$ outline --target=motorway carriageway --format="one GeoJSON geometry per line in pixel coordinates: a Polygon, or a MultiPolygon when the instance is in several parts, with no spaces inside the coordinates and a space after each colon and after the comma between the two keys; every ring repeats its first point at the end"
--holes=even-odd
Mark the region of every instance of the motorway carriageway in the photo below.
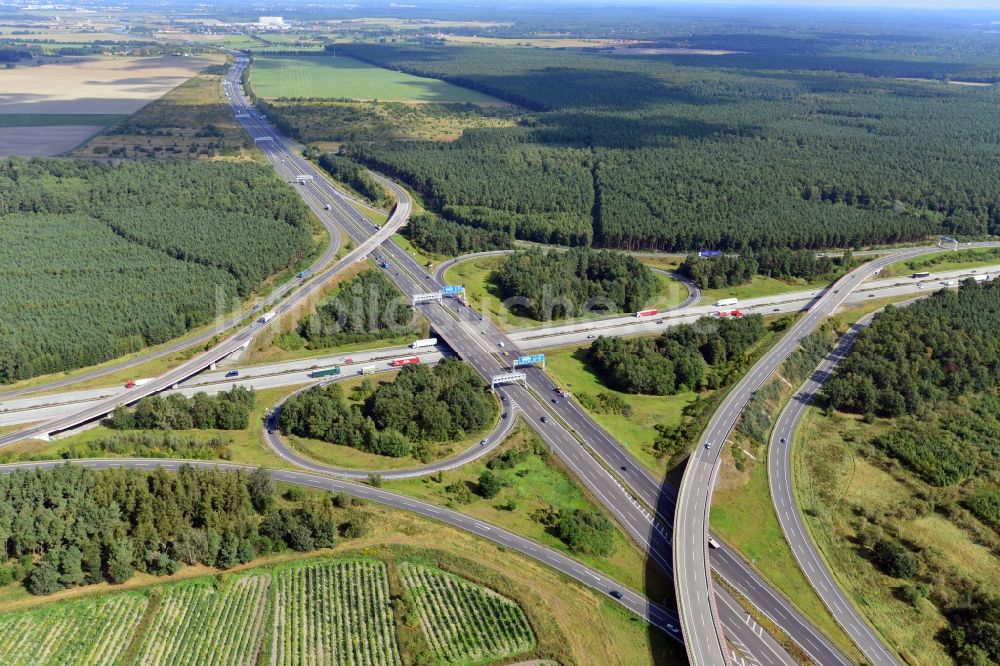
{"type": "MultiPolygon", "coordinates": [[[[177,393],[189,397],[201,391],[213,395],[237,386],[262,390],[317,382],[309,376],[314,370],[340,366],[343,373],[335,377],[346,379],[358,376],[364,367],[375,366],[378,374],[400,369],[391,365],[392,359],[417,355],[423,364],[434,364],[447,355],[452,355],[449,351],[436,347],[413,350],[407,347],[397,347],[355,353],[350,356],[352,363],[346,363],[340,360],[343,356],[328,356],[258,365],[239,369],[239,376],[230,378],[225,376],[230,369],[203,372],[180,384],[178,388],[162,391],[163,395],[177,393]]],[[[132,390],[117,386],[19,398],[0,402],[0,426],[38,422],[45,419],[61,418],[113,396],[121,396],[132,390]]]]}
{"type": "MultiPolygon", "coordinates": [[[[576,323],[532,328],[518,329],[507,334],[523,349],[530,350],[584,343],[590,335],[634,335],[655,333],[663,327],[692,322],[703,316],[716,316],[720,308],[714,305],[689,307],[646,318],[637,318],[634,314],[576,323]]],[[[983,268],[970,268],[934,273],[928,278],[918,279],[900,277],[866,281],[851,293],[843,303],[853,305],[861,304],[871,298],[883,298],[918,295],[925,292],[944,288],[943,281],[956,282],[951,288],[957,288],[957,284],[962,278],[985,274],[994,279],[1000,271],[1000,264],[983,268]]],[[[749,314],[775,315],[807,310],[826,288],[742,300],[736,305],[725,309],[738,308],[749,314]]],[[[1000,243],[984,243],[976,247],[994,247],[1000,243]]]]}
{"type": "MultiPolygon", "coordinates": [[[[357,372],[370,361],[409,355],[413,352],[406,346],[353,353],[349,356],[329,355],[261,365],[233,365],[241,374],[236,378],[225,378],[225,370],[217,372],[207,371],[181,383],[179,391],[184,395],[191,395],[195,386],[211,394],[239,385],[261,389],[289,386],[311,381],[307,374],[314,369],[343,364],[346,372],[357,372]],[[346,358],[353,359],[353,364],[344,363],[346,358]]],[[[700,306],[672,316],[657,318],[653,321],[639,320],[633,316],[615,317],[595,322],[568,324],[508,333],[508,337],[517,342],[521,349],[535,351],[567,344],[585,344],[591,334],[608,336],[648,334],[662,329],[661,321],[667,326],[690,323],[703,316],[713,316],[718,308],[700,306]]],[[[71,405],[81,408],[108,397],[122,394],[128,389],[117,386],[58,393],[34,394],[29,397],[0,400],[0,427],[35,422],[72,413],[71,405]]],[[[871,298],[884,298],[927,293],[943,288],[942,281],[960,282],[961,278],[979,274],[997,275],[1000,265],[980,269],[964,269],[933,274],[925,279],[892,278],[866,282],[865,288],[854,292],[845,300],[845,304],[857,305],[871,298]]],[[[741,309],[767,314],[794,312],[806,309],[818,292],[808,291],[746,300],[741,309]]],[[[439,347],[438,352],[447,353],[445,349],[439,347]]]]}

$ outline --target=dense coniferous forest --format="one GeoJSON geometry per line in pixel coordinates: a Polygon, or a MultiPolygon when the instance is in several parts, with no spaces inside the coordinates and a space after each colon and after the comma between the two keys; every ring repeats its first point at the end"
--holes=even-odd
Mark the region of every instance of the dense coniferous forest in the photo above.
{"type": "Polygon", "coordinates": [[[412,330],[411,324],[414,314],[410,307],[410,303],[387,277],[380,270],[368,269],[342,284],[334,296],[318,306],[315,314],[304,316],[299,322],[298,333],[309,348],[325,348],[348,343],[376,340],[399,335],[412,330]]]}
{"type": "Polygon", "coordinates": [[[497,272],[496,282],[504,299],[516,299],[517,307],[536,320],[545,321],[581,315],[592,310],[635,311],[642,309],[657,292],[658,283],[652,272],[634,257],[618,252],[585,248],[575,248],[568,251],[544,251],[536,249],[515,252],[506,259],[497,272]]]}
{"type": "Polygon", "coordinates": [[[418,365],[406,366],[393,381],[373,388],[362,404],[349,404],[338,384],[316,387],[293,396],[282,407],[280,421],[281,430],[291,434],[317,439],[391,457],[413,456],[425,457],[428,443],[453,441],[490,426],[496,418],[496,403],[484,386],[480,377],[467,365],[454,359],[445,359],[433,367],[418,365]]]}
{"type": "Polygon", "coordinates": [[[992,175],[992,137],[1000,133],[995,90],[898,79],[911,76],[942,79],[969,69],[963,65],[874,56],[860,58],[776,51],[720,56],[623,56],[604,53],[458,46],[339,44],[337,52],[417,75],[437,77],[496,96],[529,110],[518,127],[469,129],[455,142],[399,141],[347,143],[346,150],[352,157],[404,180],[426,197],[429,204],[451,221],[532,241],[670,250],[849,246],[919,239],[933,233],[976,235],[1000,230],[1000,186],[992,175]]]}
{"type": "Polygon", "coordinates": [[[916,413],[920,408],[971,393],[985,391],[1000,386],[1000,338],[997,334],[997,326],[1000,321],[1000,283],[977,284],[969,280],[956,292],[943,290],[925,300],[905,308],[890,308],[876,316],[870,327],[861,332],[849,355],[839,366],[824,390],[825,396],[835,408],[845,411],[893,416],[916,413]]]}
{"type": "Polygon", "coordinates": [[[304,204],[270,169],[246,163],[129,163],[118,166],[61,160],[25,160],[13,158],[0,161],[0,311],[19,314],[0,319],[0,383],[95,364],[178,336],[228,311],[236,298],[248,294],[267,277],[294,264],[313,250],[312,225],[304,204]]]}
{"type": "Polygon", "coordinates": [[[765,331],[760,314],[741,318],[720,319],[705,317],[694,323],[672,327],[656,338],[597,338],[586,352],[588,361],[610,387],[624,392],[658,395],[670,395],[683,391],[697,391],[707,382],[712,389],[718,386],[718,378],[710,369],[718,368],[742,356],[752,345],[763,337],[765,331]]]}
{"type": "Polygon", "coordinates": [[[288,508],[277,507],[274,485],[266,471],[260,469],[249,474],[199,470],[186,466],[176,473],[159,470],[152,473],[126,469],[94,470],[67,465],[48,470],[18,471],[0,478],[0,554],[19,563],[0,567],[0,575],[6,584],[17,574],[32,594],[50,594],[65,588],[102,582],[123,583],[137,571],[159,575],[174,573],[184,564],[198,564],[227,569],[260,555],[292,548],[302,550],[332,546],[337,541],[338,526],[333,516],[333,499],[328,496],[307,500],[288,508]]]}

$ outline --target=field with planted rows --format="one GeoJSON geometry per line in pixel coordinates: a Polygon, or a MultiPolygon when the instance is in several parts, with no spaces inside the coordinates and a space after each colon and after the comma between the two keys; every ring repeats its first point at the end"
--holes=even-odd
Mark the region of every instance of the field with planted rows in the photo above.
{"type": "Polygon", "coordinates": [[[125,594],[88,601],[60,604],[36,611],[0,615],[0,662],[5,666],[33,666],[41,664],[71,664],[85,666],[101,666],[114,663],[120,658],[129,644],[148,604],[148,599],[143,595],[125,594]]]}
{"type": "Polygon", "coordinates": [[[185,664],[254,665],[261,642],[262,625],[268,599],[269,575],[245,576],[221,591],[206,583],[177,585],[168,590],[151,622],[141,650],[139,662],[145,666],[185,664]]]}
{"type": "Polygon", "coordinates": [[[349,666],[394,666],[401,663],[395,636],[395,627],[390,604],[387,573],[384,563],[372,560],[322,561],[276,573],[274,578],[276,587],[271,662],[272,666],[297,664],[349,666]]]}
{"type": "Polygon", "coordinates": [[[535,646],[534,635],[524,612],[516,603],[490,590],[436,570],[412,564],[403,564],[400,568],[404,583],[412,594],[420,614],[421,627],[436,656],[444,662],[464,664],[485,662],[528,651],[535,646]]]}

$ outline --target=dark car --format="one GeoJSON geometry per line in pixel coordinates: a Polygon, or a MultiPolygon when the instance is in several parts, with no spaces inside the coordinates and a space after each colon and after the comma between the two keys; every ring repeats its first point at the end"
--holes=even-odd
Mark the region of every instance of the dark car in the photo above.
{"type": "Polygon", "coordinates": [[[620,600],[624,598],[621,592],[617,590],[611,590],[610,592],[609,590],[609,595],[616,599],[620,600]]]}
{"type": "Polygon", "coordinates": [[[546,416],[542,416],[540,419],[542,423],[546,423],[547,422],[547,418],[546,416]]]}

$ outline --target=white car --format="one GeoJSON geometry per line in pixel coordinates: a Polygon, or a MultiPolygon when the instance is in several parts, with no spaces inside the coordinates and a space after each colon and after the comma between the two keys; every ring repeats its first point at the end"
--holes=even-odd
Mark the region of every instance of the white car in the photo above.
{"type": "Polygon", "coordinates": [[[711,449],[713,444],[709,441],[710,442],[706,442],[705,447],[706,450],[710,450],[711,449]]]}

